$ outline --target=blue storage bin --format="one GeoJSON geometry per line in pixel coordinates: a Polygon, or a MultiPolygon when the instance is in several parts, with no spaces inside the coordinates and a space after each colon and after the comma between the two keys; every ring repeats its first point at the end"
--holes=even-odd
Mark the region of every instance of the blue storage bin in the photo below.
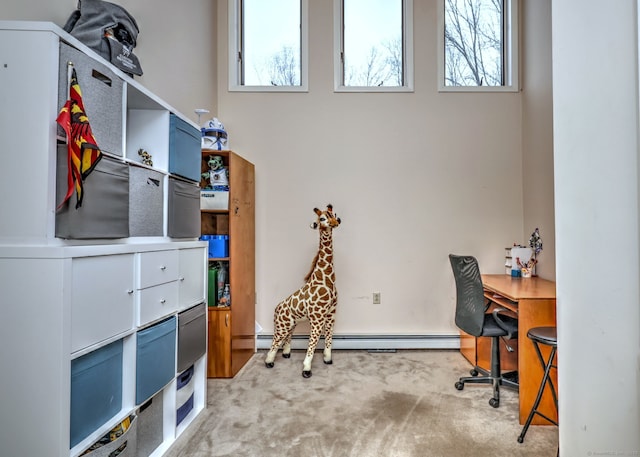
{"type": "Polygon", "coordinates": [[[170,117],[169,148],[169,172],[194,181],[200,182],[201,176],[201,131],[171,112],[170,117]]]}
{"type": "Polygon", "coordinates": [[[175,373],[176,361],[176,318],[173,316],[168,319],[150,327],[137,332],[136,373],[136,404],[141,404],[161,389],[172,380],[175,373]]]}
{"type": "Polygon", "coordinates": [[[116,341],[71,361],[71,399],[70,428],[70,447],[72,448],[118,413],[122,407],[123,340],[116,341]]]}
{"type": "Polygon", "coordinates": [[[193,377],[194,373],[194,366],[192,366],[177,377],[177,388],[176,397],[177,413],[176,426],[180,424],[193,408],[194,404],[194,381],[193,377]]]}
{"type": "Polygon", "coordinates": [[[225,258],[229,256],[229,235],[210,235],[208,240],[209,244],[209,258],[225,258]]]}

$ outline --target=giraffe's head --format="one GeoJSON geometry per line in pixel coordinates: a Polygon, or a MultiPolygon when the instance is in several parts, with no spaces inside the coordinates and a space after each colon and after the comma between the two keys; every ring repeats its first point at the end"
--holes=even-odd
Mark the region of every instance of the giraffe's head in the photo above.
{"type": "Polygon", "coordinates": [[[328,204],[326,210],[322,212],[319,208],[314,208],[314,212],[316,213],[317,217],[317,221],[315,221],[311,224],[311,228],[316,229],[323,230],[332,229],[337,227],[341,224],[341,219],[334,213],[332,204],[328,204]]]}

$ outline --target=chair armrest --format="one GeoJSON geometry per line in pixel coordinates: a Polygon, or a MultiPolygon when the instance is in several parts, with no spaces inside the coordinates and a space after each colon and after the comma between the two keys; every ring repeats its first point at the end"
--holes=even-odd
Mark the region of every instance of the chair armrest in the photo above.
{"type": "MultiPolygon", "coordinates": [[[[512,329],[501,319],[500,314],[512,317],[516,319],[518,318],[517,314],[514,312],[505,308],[496,308],[492,312],[493,317],[495,320],[498,326],[507,332],[506,339],[512,339],[514,335],[513,329],[512,329]]],[[[516,332],[517,334],[517,327],[516,332]]]]}

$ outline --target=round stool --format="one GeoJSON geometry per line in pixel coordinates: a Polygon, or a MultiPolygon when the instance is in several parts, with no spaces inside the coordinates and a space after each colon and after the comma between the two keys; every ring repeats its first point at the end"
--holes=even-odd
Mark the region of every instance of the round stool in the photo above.
{"type": "Polygon", "coordinates": [[[537,414],[553,424],[557,426],[558,422],[548,417],[537,409],[541,400],[546,385],[549,384],[552,394],[556,409],[558,412],[558,403],[556,390],[550,375],[551,368],[558,368],[554,363],[557,349],[557,331],[556,327],[535,327],[528,331],[527,336],[533,343],[538,357],[542,366],[544,373],[535,401],[525,423],[522,431],[517,440],[521,444],[535,414],[537,414]],[[551,347],[551,351],[547,360],[545,361],[539,346],[543,345],[551,347]]]}

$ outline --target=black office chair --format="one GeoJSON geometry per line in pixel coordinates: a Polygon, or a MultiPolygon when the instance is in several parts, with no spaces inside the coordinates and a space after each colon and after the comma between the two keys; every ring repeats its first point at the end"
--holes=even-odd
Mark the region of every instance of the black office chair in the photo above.
{"type": "MultiPolygon", "coordinates": [[[[456,389],[463,390],[465,383],[484,384],[491,384],[493,388],[493,396],[488,403],[495,408],[499,407],[500,398],[499,393],[499,385],[518,390],[517,372],[502,373],[500,365],[500,337],[506,341],[517,337],[518,331],[518,322],[511,311],[499,307],[487,314],[487,310],[492,302],[484,297],[483,286],[477,260],[471,256],[462,256],[450,254],[449,258],[452,267],[456,285],[456,302],[455,323],[461,330],[475,337],[491,337],[491,368],[490,373],[476,365],[471,371],[471,377],[462,377],[455,384],[456,389]]],[[[507,344],[507,350],[514,350],[507,344]]]]}

